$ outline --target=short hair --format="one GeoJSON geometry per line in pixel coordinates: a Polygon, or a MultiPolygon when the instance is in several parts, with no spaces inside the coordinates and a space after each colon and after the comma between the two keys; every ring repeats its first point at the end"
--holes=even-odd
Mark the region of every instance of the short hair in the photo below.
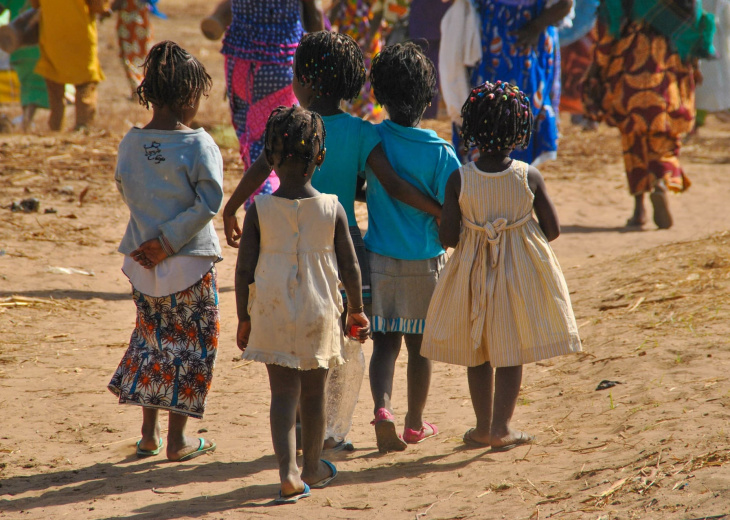
{"type": "Polygon", "coordinates": [[[264,138],[264,153],[269,164],[273,164],[274,145],[277,141],[282,143],[282,163],[292,156],[298,158],[306,162],[306,168],[324,151],[326,133],[323,121],[320,115],[298,106],[287,107],[279,106],[271,112],[266,124],[264,138]]]}
{"type": "Polygon", "coordinates": [[[143,64],[144,74],[144,79],[137,89],[140,104],[148,108],[150,103],[157,106],[166,106],[180,108],[192,106],[200,95],[208,95],[212,85],[212,79],[202,64],[194,57],[184,49],[174,42],[168,40],[159,43],[151,48],[143,64]]]}
{"type": "Polygon", "coordinates": [[[396,114],[406,119],[412,125],[419,121],[426,107],[432,100],[437,88],[437,84],[435,68],[431,61],[415,43],[409,42],[387,46],[373,59],[370,74],[370,80],[377,102],[386,107],[392,118],[396,114]]]}
{"type": "Polygon", "coordinates": [[[524,149],[528,146],[532,133],[532,112],[529,97],[513,85],[507,82],[497,81],[496,83],[486,82],[472,89],[461,110],[462,120],[461,135],[465,148],[476,147],[483,152],[508,152],[517,147],[524,149]]]}
{"type": "Polygon", "coordinates": [[[295,79],[302,84],[306,82],[311,83],[316,91],[318,97],[326,97],[348,101],[356,98],[366,81],[366,73],[362,51],[356,42],[349,36],[345,34],[327,31],[320,31],[304,35],[295,51],[294,70],[295,79]]]}

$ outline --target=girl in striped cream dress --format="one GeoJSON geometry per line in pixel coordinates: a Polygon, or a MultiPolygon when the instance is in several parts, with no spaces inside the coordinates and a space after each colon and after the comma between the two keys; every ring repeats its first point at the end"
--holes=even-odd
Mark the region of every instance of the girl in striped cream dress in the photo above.
{"type": "Polygon", "coordinates": [[[440,277],[428,310],[421,354],[429,359],[467,366],[469,388],[477,420],[476,427],[468,430],[463,437],[465,444],[501,451],[532,442],[535,437],[509,427],[521,385],[523,364],[582,350],[567,287],[556,257],[548,242],[558,237],[560,231],[556,211],[546,191],[543,178],[535,168],[509,157],[516,147],[526,148],[531,137],[532,117],[529,98],[513,85],[499,81],[495,84],[487,82],[474,88],[462,109],[462,136],[467,146],[479,147],[481,157],[452,173],[447,184],[439,234],[443,245],[456,248],[440,277]]]}

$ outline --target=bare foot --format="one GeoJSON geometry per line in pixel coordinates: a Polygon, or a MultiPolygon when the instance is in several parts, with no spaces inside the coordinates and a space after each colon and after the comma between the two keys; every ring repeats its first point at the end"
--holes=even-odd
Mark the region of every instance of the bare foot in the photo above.
{"type": "Polygon", "coordinates": [[[333,472],[329,465],[328,465],[321,459],[315,471],[311,473],[306,473],[303,471],[301,476],[301,480],[311,486],[316,484],[320,482],[333,476],[333,472]]]}
{"type": "Polygon", "coordinates": [[[646,217],[643,215],[640,216],[634,215],[629,219],[628,219],[626,223],[626,227],[632,228],[639,227],[643,227],[646,223],[646,217]]]}
{"type": "Polygon", "coordinates": [[[168,460],[175,462],[184,459],[189,459],[191,455],[198,452],[203,453],[214,451],[215,444],[205,439],[201,447],[199,438],[185,436],[184,439],[184,444],[180,444],[171,442],[168,436],[168,444],[166,453],[168,460]]]}
{"type": "Polygon", "coordinates": [[[158,431],[151,435],[143,435],[138,444],[137,445],[140,450],[147,451],[154,451],[160,447],[160,435],[158,431]]]}
{"type": "Polygon", "coordinates": [[[507,436],[496,438],[492,438],[491,443],[492,451],[506,451],[512,449],[521,445],[530,444],[535,441],[535,437],[522,431],[510,430],[507,436]]]}
{"type": "Polygon", "coordinates": [[[477,428],[471,428],[463,435],[463,439],[464,443],[470,446],[479,447],[490,447],[490,435],[481,433],[478,432],[477,428]]]}
{"type": "Polygon", "coordinates": [[[288,475],[287,478],[281,481],[281,496],[288,496],[293,495],[304,492],[304,483],[302,479],[299,475],[288,475]]]}
{"type": "Polygon", "coordinates": [[[338,441],[334,438],[330,437],[326,438],[323,444],[323,449],[325,450],[332,449],[338,446],[341,442],[345,442],[343,441],[338,441]]]}
{"type": "Polygon", "coordinates": [[[650,198],[653,208],[653,220],[659,229],[668,229],[672,226],[673,222],[669,207],[666,189],[657,187],[651,194],[650,198]]]}

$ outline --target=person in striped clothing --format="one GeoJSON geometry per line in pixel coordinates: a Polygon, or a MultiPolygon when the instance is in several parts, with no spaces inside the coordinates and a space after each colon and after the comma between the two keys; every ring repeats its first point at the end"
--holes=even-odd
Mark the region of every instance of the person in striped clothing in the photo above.
{"type": "Polygon", "coordinates": [[[523,364],[580,351],[581,345],[567,287],[556,257],[549,244],[561,233],[556,210],[547,193],[543,178],[537,169],[509,156],[516,147],[528,147],[533,125],[529,98],[515,86],[498,81],[474,87],[462,108],[462,138],[467,146],[479,148],[480,158],[453,171],[447,183],[439,235],[444,247],[456,247],[439,279],[428,310],[421,354],[432,360],[467,366],[468,382],[477,424],[463,435],[464,444],[476,447],[491,447],[492,451],[502,451],[533,442],[534,436],[510,427],[521,385],[523,364]]]}

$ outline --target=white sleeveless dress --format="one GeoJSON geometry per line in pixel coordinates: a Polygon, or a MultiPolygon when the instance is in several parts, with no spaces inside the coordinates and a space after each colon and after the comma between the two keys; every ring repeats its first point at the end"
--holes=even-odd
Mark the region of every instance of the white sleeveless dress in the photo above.
{"type": "Polygon", "coordinates": [[[462,214],[462,227],[459,242],[442,273],[429,306],[421,352],[428,359],[472,367],[489,361],[494,367],[515,366],[581,350],[581,344],[566,284],[556,257],[532,213],[534,196],[529,188],[527,178],[528,164],[514,160],[507,170],[494,173],[481,172],[473,162],[461,167],[461,189],[459,201],[462,214]]]}
{"type": "Polygon", "coordinates": [[[249,312],[251,319],[251,334],[243,358],[303,370],[334,367],[343,363],[344,337],[339,318],[343,310],[342,300],[338,287],[338,269],[334,246],[334,234],[338,203],[337,196],[322,194],[313,198],[290,200],[268,195],[257,195],[255,199],[260,228],[260,252],[255,274],[255,283],[250,285],[249,312]]]}

